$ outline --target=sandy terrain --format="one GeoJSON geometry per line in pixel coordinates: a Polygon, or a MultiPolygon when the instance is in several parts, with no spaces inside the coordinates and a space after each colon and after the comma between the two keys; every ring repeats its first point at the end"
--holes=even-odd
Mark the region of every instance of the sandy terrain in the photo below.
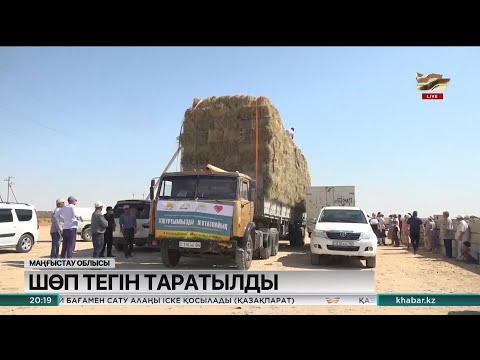
{"type": "MultiPolygon", "coordinates": [[[[388,246],[379,248],[376,272],[376,293],[480,293],[480,266],[463,264],[455,261],[444,261],[439,254],[428,254],[421,251],[418,256],[408,253],[405,248],[393,248],[388,246]]],[[[0,307],[0,314],[441,314],[469,312],[480,312],[480,307],[421,307],[327,306],[173,306],[67,306],[63,307],[0,307]]],[[[4,293],[23,293],[23,261],[27,259],[45,257],[49,255],[51,245],[48,226],[41,225],[40,240],[30,253],[23,254],[10,250],[0,250],[0,291],[4,293]]],[[[252,266],[253,270],[302,270],[315,268],[310,263],[309,248],[308,244],[301,249],[291,249],[286,243],[282,243],[278,255],[267,260],[255,260],[252,266]]],[[[148,249],[135,248],[135,257],[127,260],[122,255],[117,257],[117,269],[163,269],[159,254],[148,249]]],[[[229,263],[222,259],[182,259],[179,268],[186,269],[203,269],[228,267],[229,263]]],[[[91,257],[92,244],[78,240],[76,257],[91,257]]],[[[357,268],[361,265],[359,260],[349,260],[333,265],[327,265],[326,268],[357,268]]]]}

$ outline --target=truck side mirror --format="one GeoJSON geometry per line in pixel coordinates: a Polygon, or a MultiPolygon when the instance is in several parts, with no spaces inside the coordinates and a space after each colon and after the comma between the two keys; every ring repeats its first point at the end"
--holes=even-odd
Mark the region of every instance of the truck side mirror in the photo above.
{"type": "Polygon", "coordinates": [[[155,180],[152,179],[151,181],[150,188],[150,200],[153,201],[154,197],[154,192],[155,180]]]}

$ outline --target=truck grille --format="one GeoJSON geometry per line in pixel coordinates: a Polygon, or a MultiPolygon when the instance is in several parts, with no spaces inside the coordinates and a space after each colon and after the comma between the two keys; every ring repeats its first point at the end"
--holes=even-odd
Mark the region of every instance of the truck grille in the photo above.
{"type": "Polygon", "coordinates": [[[342,232],[337,231],[333,232],[326,232],[326,234],[329,239],[338,240],[357,240],[359,239],[361,234],[360,233],[342,232]]]}
{"type": "Polygon", "coordinates": [[[339,246],[327,245],[327,249],[329,250],[338,251],[357,251],[359,250],[359,246],[347,246],[349,247],[343,246],[339,246]]]}

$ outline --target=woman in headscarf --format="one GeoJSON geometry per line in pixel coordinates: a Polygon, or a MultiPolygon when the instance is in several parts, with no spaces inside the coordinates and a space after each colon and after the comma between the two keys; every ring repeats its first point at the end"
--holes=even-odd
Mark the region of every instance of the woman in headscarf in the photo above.
{"type": "Polygon", "coordinates": [[[436,251],[435,226],[434,218],[430,215],[427,222],[425,226],[425,239],[426,237],[428,243],[427,246],[427,250],[431,250],[429,251],[434,252],[436,251]]]}
{"type": "Polygon", "coordinates": [[[407,225],[407,220],[411,217],[407,213],[402,221],[401,241],[402,245],[407,245],[407,250],[409,250],[410,246],[409,227],[408,223],[407,225]]]}

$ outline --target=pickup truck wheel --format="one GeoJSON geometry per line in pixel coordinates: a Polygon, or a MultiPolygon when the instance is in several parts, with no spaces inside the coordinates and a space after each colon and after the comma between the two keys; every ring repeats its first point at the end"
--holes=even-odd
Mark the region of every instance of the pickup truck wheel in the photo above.
{"type": "Polygon", "coordinates": [[[311,264],[314,265],[320,265],[320,255],[318,254],[311,253],[311,264]]]}
{"type": "Polygon", "coordinates": [[[117,251],[123,251],[124,247],[123,244],[115,244],[114,246],[117,251]]]}
{"type": "Polygon", "coordinates": [[[181,256],[179,250],[177,249],[172,249],[168,247],[168,242],[164,241],[161,246],[161,251],[160,253],[162,262],[166,267],[171,268],[172,268],[178,265],[181,256]]]}
{"type": "Polygon", "coordinates": [[[237,249],[235,253],[235,261],[236,265],[239,270],[248,270],[250,267],[252,262],[253,254],[253,242],[251,236],[249,234],[247,242],[244,246],[237,249]]]}
{"type": "Polygon", "coordinates": [[[89,227],[87,227],[83,229],[81,236],[84,241],[92,241],[92,235],[91,228],[89,227]]]}
{"type": "Polygon", "coordinates": [[[272,245],[271,256],[275,256],[278,254],[279,248],[279,233],[277,229],[275,228],[271,228],[270,231],[272,235],[272,240],[273,238],[272,245]]]}
{"type": "Polygon", "coordinates": [[[375,268],[376,266],[376,256],[372,256],[374,257],[367,257],[366,260],[366,267],[369,268],[375,268]]]}

